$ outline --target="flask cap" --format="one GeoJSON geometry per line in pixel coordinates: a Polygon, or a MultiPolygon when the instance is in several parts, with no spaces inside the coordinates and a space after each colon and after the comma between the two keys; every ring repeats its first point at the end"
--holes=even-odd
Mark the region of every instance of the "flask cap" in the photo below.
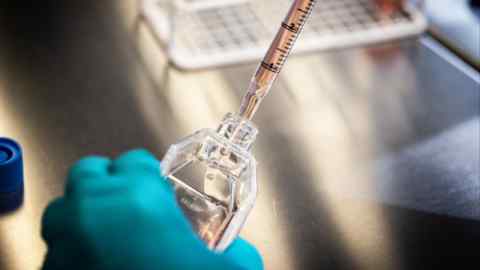
{"type": "Polygon", "coordinates": [[[23,202],[23,164],[22,151],[20,145],[12,139],[0,137],[0,212],[2,212],[17,208],[23,202]]]}

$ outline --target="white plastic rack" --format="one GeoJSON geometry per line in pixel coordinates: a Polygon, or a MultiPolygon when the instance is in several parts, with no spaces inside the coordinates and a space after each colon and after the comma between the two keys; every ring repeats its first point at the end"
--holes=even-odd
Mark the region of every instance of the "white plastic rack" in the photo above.
{"type": "MultiPolygon", "coordinates": [[[[143,0],[142,12],[153,32],[164,45],[169,44],[168,55],[176,66],[182,69],[196,69],[226,65],[256,60],[262,58],[288,7],[289,0],[143,0]],[[170,36],[171,28],[174,34],[170,36]]],[[[374,0],[319,0],[296,46],[294,53],[315,51],[365,45],[403,38],[420,34],[427,28],[426,17],[413,5],[406,5],[402,8],[389,13],[382,12],[374,0]]]]}

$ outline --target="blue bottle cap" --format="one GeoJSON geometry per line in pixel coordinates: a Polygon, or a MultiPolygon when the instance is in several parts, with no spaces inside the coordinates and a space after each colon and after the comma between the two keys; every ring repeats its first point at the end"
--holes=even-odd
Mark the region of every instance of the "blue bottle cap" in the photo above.
{"type": "Polygon", "coordinates": [[[11,139],[5,138],[0,138],[0,213],[12,210],[18,208],[23,201],[23,166],[22,151],[20,145],[11,139]]]}

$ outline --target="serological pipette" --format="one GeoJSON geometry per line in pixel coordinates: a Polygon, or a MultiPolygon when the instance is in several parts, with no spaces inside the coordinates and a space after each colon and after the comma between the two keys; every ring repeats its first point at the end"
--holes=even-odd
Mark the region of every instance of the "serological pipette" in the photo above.
{"type": "Polygon", "coordinates": [[[317,0],[294,0],[292,5],[289,10],[266,54],[259,65],[250,82],[247,92],[242,101],[240,109],[239,115],[247,119],[252,119],[260,104],[271,88],[291,52],[296,41],[302,31],[306,21],[310,15],[317,0]]]}
{"type": "Polygon", "coordinates": [[[164,157],[161,166],[162,172],[174,187],[178,203],[198,235],[206,244],[209,248],[215,251],[224,251],[236,238],[242,227],[255,202],[257,190],[256,171],[256,162],[250,150],[258,132],[254,124],[250,121],[262,100],[267,94],[289,55],[305,23],[311,12],[316,0],[295,0],[266,54],[263,60],[258,67],[251,81],[247,93],[243,99],[239,114],[228,114],[216,130],[210,129],[203,129],[170,146],[169,150],[164,157]]]}

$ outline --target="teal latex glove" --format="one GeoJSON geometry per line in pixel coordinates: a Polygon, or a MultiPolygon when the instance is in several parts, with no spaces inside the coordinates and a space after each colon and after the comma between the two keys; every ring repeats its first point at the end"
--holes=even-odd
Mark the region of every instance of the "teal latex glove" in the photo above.
{"type": "Polygon", "coordinates": [[[42,236],[48,245],[48,252],[43,266],[44,270],[68,269],[97,270],[186,270],[198,269],[219,270],[263,270],[261,258],[256,249],[243,240],[238,239],[222,255],[209,250],[193,231],[189,223],[176,203],[175,195],[171,186],[160,174],[159,162],[145,150],[135,150],[124,154],[114,161],[101,157],[88,157],[81,160],[71,168],[64,196],[50,204],[43,216],[42,236]]]}

